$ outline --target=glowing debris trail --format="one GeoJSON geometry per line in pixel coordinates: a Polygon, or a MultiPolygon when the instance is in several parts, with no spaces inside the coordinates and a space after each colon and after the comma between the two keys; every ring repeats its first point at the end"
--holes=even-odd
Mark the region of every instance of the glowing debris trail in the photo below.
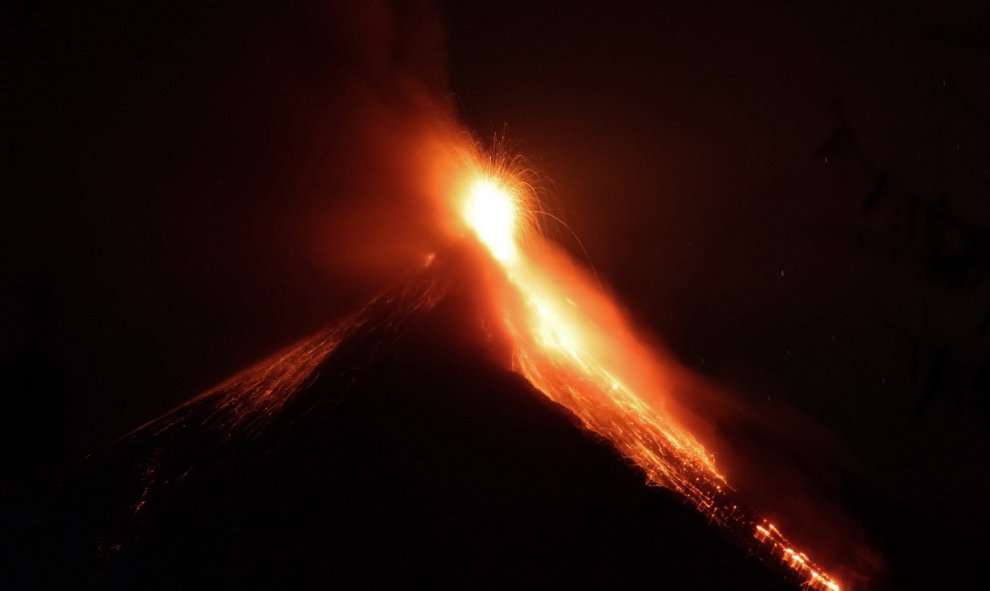
{"type": "Polygon", "coordinates": [[[664,386],[659,363],[637,340],[617,306],[560,253],[538,237],[521,237],[530,199],[523,184],[514,182],[504,168],[474,165],[456,205],[464,221],[491,253],[504,272],[505,281],[496,286],[499,308],[513,348],[513,367],[548,397],[569,409],[591,430],[606,438],[645,472],[650,482],[677,491],[715,522],[734,533],[748,537],[755,555],[776,563],[806,588],[839,591],[840,585],[799,550],[795,550],[774,526],[732,499],[732,491],[716,467],[714,458],[685,430],[673,422],[656,401],[663,401],[664,386]]]}

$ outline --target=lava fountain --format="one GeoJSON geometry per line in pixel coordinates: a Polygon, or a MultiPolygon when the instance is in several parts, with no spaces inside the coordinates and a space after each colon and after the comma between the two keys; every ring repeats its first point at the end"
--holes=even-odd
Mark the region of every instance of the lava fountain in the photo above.
{"type": "Polygon", "coordinates": [[[621,453],[644,471],[650,483],[676,491],[714,522],[742,541],[757,558],[775,565],[807,589],[837,591],[841,588],[838,582],[793,545],[775,527],[739,501],[710,452],[663,408],[669,388],[661,360],[641,341],[619,307],[578,265],[536,231],[531,223],[539,208],[534,191],[509,162],[489,160],[472,152],[450,212],[485,246],[496,269],[492,286],[493,301],[511,346],[513,369],[553,401],[569,409],[590,430],[611,442],[621,453]]]}

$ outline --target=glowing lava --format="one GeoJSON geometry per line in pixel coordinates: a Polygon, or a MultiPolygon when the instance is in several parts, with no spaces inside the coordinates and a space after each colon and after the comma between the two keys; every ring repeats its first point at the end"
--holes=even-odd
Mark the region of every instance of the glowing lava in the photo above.
{"type": "Polygon", "coordinates": [[[774,563],[807,588],[839,591],[838,583],[788,542],[777,529],[740,503],[716,466],[714,457],[662,408],[669,388],[662,363],[636,336],[636,332],[614,301],[562,252],[527,228],[524,222],[532,212],[525,206],[537,203],[527,184],[516,181],[506,166],[470,164],[470,178],[454,206],[468,228],[483,243],[503,272],[505,280],[497,283],[495,299],[513,348],[513,368],[551,399],[571,410],[587,428],[608,439],[621,453],[638,465],[651,483],[676,490],[712,520],[744,541],[759,559],[774,563]]]}
{"type": "Polygon", "coordinates": [[[472,184],[465,210],[465,219],[496,258],[504,263],[510,263],[515,260],[517,252],[515,237],[519,216],[519,204],[510,191],[499,184],[494,179],[480,178],[472,184]]]}

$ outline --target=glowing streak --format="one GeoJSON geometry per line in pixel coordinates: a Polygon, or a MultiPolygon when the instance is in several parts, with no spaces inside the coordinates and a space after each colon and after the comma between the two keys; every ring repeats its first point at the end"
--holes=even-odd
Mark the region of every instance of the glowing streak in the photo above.
{"type": "Polygon", "coordinates": [[[513,367],[548,397],[569,409],[591,430],[611,441],[618,450],[644,470],[650,482],[679,492],[715,522],[733,530],[751,532],[766,553],[797,575],[806,588],[839,591],[839,585],[802,553],[796,551],[772,524],[760,525],[755,514],[731,502],[725,477],[716,469],[715,458],[697,441],[651,401],[664,400],[661,386],[640,374],[658,364],[631,335],[635,332],[626,325],[612,302],[563,259],[547,264],[547,245],[537,240],[528,241],[524,252],[519,240],[525,214],[521,189],[496,173],[476,164],[459,210],[464,221],[499,264],[507,280],[499,295],[503,320],[513,344],[513,367]]]}

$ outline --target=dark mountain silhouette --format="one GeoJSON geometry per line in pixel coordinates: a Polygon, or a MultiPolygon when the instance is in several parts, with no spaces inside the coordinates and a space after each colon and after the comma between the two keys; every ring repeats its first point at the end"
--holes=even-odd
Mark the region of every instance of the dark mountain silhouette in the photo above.
{"type": "Polygon", "coordinates": [[[371,587],[659,587],[675,589],[788,588],[784,580],[706,523],[704,517],[667,490],[646,486],[644,477],[607,444],[579,427],[574,418],[505,368],[504,348],[487,324],[471,252],[459,249],[417,273],[355,315],[221,385],[88,457],[59,489],[52,518],[21,544],[17,560],[29,583],[53,587],[128,589],[371,587]]]}

